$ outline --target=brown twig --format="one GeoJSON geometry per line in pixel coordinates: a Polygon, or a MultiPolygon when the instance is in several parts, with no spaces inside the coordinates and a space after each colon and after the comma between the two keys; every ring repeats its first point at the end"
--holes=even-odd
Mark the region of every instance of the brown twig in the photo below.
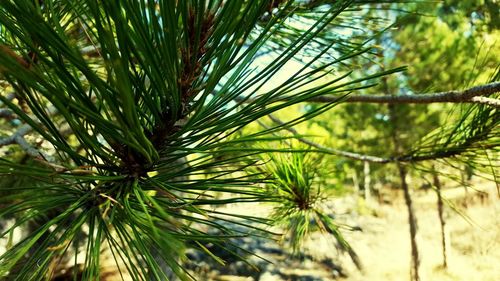
{"type": "MultiPolygon", "coordinates": [[[[399,104],[418,104],[441,103],[481,103],[500,108],[500,100],[486,97],[492,94],[500,92],[500,82],[494,82],[488,84],[477,86],[461,91],[451,91],[425,94],[405,95],[349,95],[340,102],[347,102],[351,103],[355,102],[362,103],[376,103],[399,104]]],[[[327,103],[338,101],[338,97],[333,96],[319,96],[306,100],[310,102],[327,103]]]]}
{"type": "MultiPolygon", "coordinates": [[[[367,103],[390,104],[419,104],[442,103],[468,103],[485,104],[496,108],[500,108],[500,100],[495,98],[489,98],[487,97],[495,93],[500,93],[500,81],[487,84],[481,85],[470,88],[463,91],[452,91],[422,94],[402,95],[358,95],[352,94],[342,97],[331,95],[325,95],[313,97],[306,100],[304,102],[323,103],[367,103]]],[[[280,97],[279,100],[273,100],[269,103],[287,101],[293,98],[292,96],[288,97],[280,97]]],[[[246,100],[245,103],[251,103],[255,101],[254,97],[246,100]]]]}
{"type": "MultiPolygon", "coordinates": [[[[301,137],[295,137],[298,141],[316,148],[325,153],[339,156],[355,160],[364,161],[375,163],[383,164],[399,162],[404,163],[410,163],[454,157],[466,151],[466,149],[451,149],[444,151],[439,151],[425,155],[415,156],[406,154],[397,156],[385,157],[381,157],[340,150],[328,147],[322,145],[301,137]]],[[[297,136],[301,135],[293,128],[288,126],[282,121],[271,114],[267,116],[275,123],[281,126],[286,130],[297,136]]],[[[472,142],[467,144],[472,146],[472,142]]]]}

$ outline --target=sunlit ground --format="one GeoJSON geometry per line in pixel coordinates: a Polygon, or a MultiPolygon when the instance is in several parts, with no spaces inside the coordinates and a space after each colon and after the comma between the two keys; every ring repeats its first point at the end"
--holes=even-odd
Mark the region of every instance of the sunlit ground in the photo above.
{"type": "MultiPolygon", "coordinates": [[[[448,269],[442,267],[443,262],[439,221],[436,204],[436,195],[433,190],[415,193],[414,200],[418,221],[418,241],[421,258],[421,280],[466,281],[496,281],[500,279],[500,201],[494,184],[490,183],[480,188],[488,192],[488,197],[481,197],[471,189],[467,193],[467,207],[464,206],[464,189],[460,187],[444,190],[444,197],[449,199],[456,207],[463,211],[461,215],[445,204],[445,215],[449,250],[447,255],[448,269]],[[470,223],[464,217],[470,218],[470,223]]],[[[362,232],[347,232],[346,236],[361,258],[364,266],[364,272],[357,271],[346,255],[340,255],[332,250],[332,241],[317,233],[308,241],[306,252],[315,256],[320,260],[328,257],[343,267],[349,276],[339,280],[352,281],[364,281],[368,280],[393,281],[410,280],[410,246],[407,210],[401,195],[403,194],[392,193],[391,204],[372,203],[370,207],[352,198],[335,199],[331,205],[335,212],[340,213],[338,219],[348,221],[363,228],[362,232]]],[[[306,276],[315,276],[316,279],[287,279],[277,275],[263,275],[260,281],[287,280],[293,281],[304,280],[336,280],[325,267],[318,268],[310,267],[306,270],[302,268],[286,268],[278,262],[275,266],[283,274],[296,274],[306,276]]],[[[231,208],[232,212],[240,211],[244,214],[264,215],[266,208],[231,208]]],[[[255,279],[233,276],[213,276],[213,280],[253,280],[255,279]]]]}
{"type": "MultiPolygon", "coordinates": [[[[476,225],[471,225],[462,216],[446,207],[446,218],[451,247],[448,256],[448,269],[442,269],[442,259],[440,231],[440,227],[436,209],[435,196],[432,190],[426,195],[421,195],[415,198],[419,227],[419,243],[422,259],[421,270],[422,280],[462,280],[495,281],[500,279],[500,201],[492,185],[488,198],[485,202],[475,197],[474,202],[470,202],[464,212],[476,225]]],[[[380,218],[372,217],[361,218],[366,230],[362,233],[353,233],[350,237],[352,243],[362,258],[365,265],[365,270],[364,274],[353,273],[347,280],[409,280],[410,250],[406,208],[401,199],[396,205],[390,206],[386,205],[376,207],[376,212],[380,218]]],[[[464,189],[460,188],[449,192],[450,196],[455,197],[457,192],[462,194],[464,189]]],[[[460,199],[453,202],[464,202],[460,199]]]]}

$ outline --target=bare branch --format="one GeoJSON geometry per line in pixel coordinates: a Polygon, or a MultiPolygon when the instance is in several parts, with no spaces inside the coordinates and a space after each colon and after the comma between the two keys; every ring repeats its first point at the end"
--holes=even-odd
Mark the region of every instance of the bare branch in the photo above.
{"type": "MultiPolygon", "coordinates": [[[[499,99],[485,98],[485,96],[500,92],[500,82],[494,82],[488,84],[477,86],[461,91],[452,91],[426,94],[406,95],[350,95],[340,102],[380,103],[399,104],[408,104],[449,103],[481,103],[490,105],[498,108],[500,103],[499,99]]],[[[328,103],[338,101],[339,97],[333,96],[318,96],[308,100],[309,102],[328,103]]]]}
{"type": "MultiPolygon", "coordinates": [[[[438,151],[425,155],[414,156],[409,154],[404,155],[387,157],[381,157],[340,150],[324,146],[301,137],[296,137],[297,140],[303,143],[319,149],[322,152],[347,158],[355,160],[364,161],[375,163],[383,164],[400,162],[401,163],[412,163],[430,160],[434,160],[453,157],[464,153],[467,149],[450,149],[446,151],[438,151]]],[[[288,126],[282,121],[270,114],[268,116],[273,122],[282,126],[286,130],[290,132],[296,136],[301,135],[293,128],[288,126]]]]}
{"type": "Polygon", "coordinates": [[[11,136],[3,138],[0,139],[0,147],[6,145],[12,144],[16,142],[15,138],[19,136],[22,137],[32,131],[32,130],[31,126],[27,125],[23,125],[13,134],[11,136]]]}
{"type": "MultiPolygon", "coordinates": [[[[344,151],[327,147],[311,141],[304,138],[297,137],[296,139],[301,142],[311,146],[317,148],[326,153],[340,156],[345,157],[351,159],[371,162],[376,163],[386,163],[393,162],[395,161],[388,158],[383,158],[375,156],[365,155],[352,152],[344,151]]],[[[285,123],[269,113],[268,117],[274,122],[280,125],[285,125],[285,123]]],[[[295,135],[300,135],[294,128],[285,126],[284,128],[288,131],[295,135]]]]}
{"type": "Polygon", "coordinates": [[[38,157],[42,156],[43,158],[47,158],[47,156],[46,155],[29,144],[23,136],[17,135],[15,137],[15,142],[29,155],[33,157],[38,157]]]}
{"type": "Polygon", "coordinates": [[[42,156],[45,157],[42,153],[30,145],[24,138],[24,136],[32,131],[32,127],[26,124],[22,126],[15,132],[15,133],[8,137],[2,138],[0,140],[0,147],[13,144],[18,144],[27,154],[31,156],[36,157],[42,156]]]}
{"type": "MultiPolygon", "coordinates": [[[[0,108],[0,118],[12,119],[16,117],[16,115],[11,109],[7,108],[0,108]]],[[[7,101],[11,101],[15,99],[17,96],[15,92],[8,92],[4,97],[7,101]]],[[[0,99],[0,107],[3,107],[4,105],[4,104],[0,99]]]]}

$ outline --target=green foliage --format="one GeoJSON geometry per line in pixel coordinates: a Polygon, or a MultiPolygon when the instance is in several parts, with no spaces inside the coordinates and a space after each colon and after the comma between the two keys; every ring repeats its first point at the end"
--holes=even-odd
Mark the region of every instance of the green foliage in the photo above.
{"type": "Polygon", "coordinates": [[[465,109],[458,121],[451,125],[445,126],[431,132],[416,145],[416,149],[410,153],[415,157],[425,158],[428,154],[443,156],[440,158],[449,158],[447,156],[458,156],[451,159],[446,159],[442,160],[448,167],[452,167],[460,171],[464,165],[492,181],[496,182],[498,163],[494,160],[499,151],[498,147],[500,143],[498,122],[500,122],[500,116],[497,110],[491,107],[482,105],[475,105],[465,109]]]}
{"type": "Polygon", "coordinates": [[[452,27],[460,25],[465,16],[479,31],[491,31],[500,27],[500,16],[499,18],[500,5],[497,1],[489,0],[472,0],[468,1],[452,0],[448,0],[443,3],[440,9],[441,14],[447,23],[452,27]]]}
{"type": "MultiPolygon", "coordinates": [[[[379,85],[360,91],[364,94],[396,96],[403,95],[412,95],[462,89],[479,84],[498,81],[498,72],[500,53],[497,47],[499,35],[498,29],[487,30],[486,26],[491,26],[494,13],[483,4],[490,1],[444,1],[437,3],[423,1],[415,3],[396,3],[388,4],[388,11],[378,9],[370,11],[366,17],[385,15],[380,18],[394,17],[395,21],[391,28],[374,38],[376,48],[371,49],[380,58],[369,60],[355,56],[352,63],[364,64],[364,69],[377,69],[382,70],[387,67],[407,65],[406,71],[385,77],[379,85]]],[[[448,137],[452,130],[445,128],[463,127],[463,116],[483,116],[476,124],[494,122],[483,144],[492,153],[496,144],[494,136],[498,134],[493,128],[498,125],[498,109],[477,106],[441,104],[417,105],[398,104],[393,106],[377,104],[345,103],[338,106],[333,110],[311,121],[330,132],[331,136],[325,138],[325,145],[347,151],[354,151],[364,155],[374,155],[388,157],[403,155],[438,155],[440,147],[433,145],[448,137]],[[400,146],[397,150],[392,140],[394,133],[400,146]],[[485,110],[490,112],[488,116],[483,115],[485,110]]],[[[397,180],[397,171],[390,165],[376,165],[372,165],[371,175],[374,181],[384,184],[397,180]]],[[[474,154],[484,161],[485,150],[481,151],[477,145],[471,145],[469,152],[443,161],[471,162],[474,154]]],[[[330,161],[347,164],[353,170],[361,173],[363,166],[359,161],[331,157],[330,161]]],[[[474,142],[457,141],[465,135],[453,135],[457,150],[474,142]]],[[[478,164],[478,170],[484,171],[483,164],[478,164]]],[[[470,127],[461,132],[473,132],[470,127]]],[[[348,179],[350,175],[346,173],[344,178],[348,179]]]]}
{"type": "MultiPolygon", "coordinates": [[[[253,176],[241,176],[240,167],[248,164],[248,159],[260,153],[290,150],[254,148],[253,143],[278,141],[265,135],[280,128],[276,127],[244,135],[229,136],[265,115],[323,94],[344,93],[374,85],[368,81],[399,70],[382,71],[350,79],[349,72],[338,74],[332,79],[318,81],[338,65],[367,51],[359,45],[346,49],[332,61],[327,55],[334,44],[315,44],[316,38],[354,2],[342,1],[316,7],[308,22],[295,31],[290,43],[275,49],[276,59],[264,66],[255,65],[255,60],[286,28],[285,23],[293,20],[296,2],[290,1],[273,10],[274,1],[170,1],[97,1],[50,1],[0,1],[0,71],[4,85],[0,101],[24,123],[32,127],[34,135],[51,148],[37,156],[38,166],[18,162],[5,158],[0,159],[0,176],[30,178],[22,187],[2,180],[2,192],[0,218],[16,217],[14,225],[0,231],[3,238],[16,229],[30,229],[25,236],[0,256],[0,275],[12,280],[39,280],[50,278],[57,273],[54,264],[74,263],[72,277],[81,276],[82,280],[98,280],[101,272],[101,252],[109,249],[120,274],[128,274],[135,280],[166,280],[172,273],[183,279],[191,279],[182,266],[184,244],[212,255],[203,244],[222,242],[235,234],[215,219],[246,225],[249,233],[262,230],[259,225],[269,223],[265,219],[222,213],[213,208],[236,202],[264,202],[269,200],[258,186],[263,180],[253,176]],[[309,59],[303,68],[288,76],[285,81],[264,89],[287,63],[307,48],[309,59]],[[206,228],[217,228],[228,235],[210,235],[206,228]],[[83,265],[67,259],[83,255],[83,265]],[[18,102],[6,97],[8,92],[14,92],[18,102]],[[211,196],[212,191],[225,196],[211,196]],[[232,157],[218,157],[235,153],[232,157]]],[[[334,223],[321,213],[314,212],[324,229],[343,241],[334,223]]],[[[292,120],[295,125],[326,110],[333,104],[327,104],[292,120]]]]}
{"type": "MultiPolygon", "coordinates": [[[[482,106],[465,106],[450,116],[450,127],[415,142],[444,121],[442,107],[351,105],[319,117],[338,103],[300,107],[295,105],[326,94],[342,98],[354,91],[391,95],[461,87],[474,82],[498,79],[498,51],[490,47],[497,33],[486,34],[483,28],[469,27],[463,17],[451,16],[446,12],[456,6],[482,26],[495,27],[494,3],[486,0],[487,9],[480,8],[481,0],[468,5],[450,0],[440,6],[443,22],[410,16],[402,17],[401,7],[435,12],[438,6],[401,4],[390,1],[375,1],[165,0],[62,1],[6,0],[0,2],[0,111],[10,113],[8,122],[1,120],[0,127],[17,139],[21,148],[0,157],[0,219],[13,222],[0,227],[0,237],[9,239],[7,252],[0,254],[0,277],[12,280],[48,280],[58,273],[58,266],[72,268],[73,279],[98,280],[102,274],[103,252],[109,252],[122,279],[144,280],[193,279],[182,265],[186,246],[202,251],[222,263],[205,245],[212,244],[229,251],[242,245],[231,245],[229,238],[245,235],[268,235],[267,227],[276,223],[287,229],[292,249],[299,251],[302,239],[314,228],[329,233],[360,268],[359,258],[343,237],[338,223],[321,207],[329,181],[321,171],[319,157],[311,155],[312,150],[280,145],[286,140],[293,144],[300,135],[288,136],[278,132],[312,119],[329,133],[328,145],[369,154],[426,158],[464,156],[477,166],[494,169],[489,152],[498,152],[498,109],[482,106]],[[222,212],[220,208],[230,204],[270,202],[277,204],[270,219],[222,212]],[[254,127],[264,116],[279,112],[287,117],[286,123],[254,127]],[[15,132],[20,127],[29,129],[29,142],[15,132]],[[21,230],[25,235],[18,241],[11,240],[13,232],[21,230]],[[409,64],[408,72],[390,77],[385,76],[404,70],[402,65],[409,64]],[[397,136],[400,148],[386,139],[397,136]],[[290,64],[299,61],[299,67],[290,72],[290,64]],[[262,168],[248,168],[266,159],[262,168]],[[230,224],[242,226],[246,231],[231,229],[230,224]],[[481,148],[485,153],[475,157],[481,148]],[[23,150],[28,156],[18,157],[23,150]]],[[[338,167],[359,169],[360,164],[334,158],[338,167]]]]}
{"type": "Polygon", "coordinates": [[[305,239],[308,237],[313,230],[319,230],[333,236],[336,240],[340,249],[348,253],[358,268],[362,268],[361,263],[357,255],[349,244],[344,238],[340,230],[340,226],[328,214],[323,203],[327,199],[325,190],[327,184],[324,177],[320,172],[325,170],[321,168],[322,163],[321,158],[315,157],[305,152],[291,154],[271,154],[263,169],[266,173],[270,174],[269,183],[266,184],[265,189],[269,197],[275,200],[273,210],[270,217],[274,224],[279,226],[285,229],[284,238],[292,248],[294,253],[299,252],[305,239]]]}

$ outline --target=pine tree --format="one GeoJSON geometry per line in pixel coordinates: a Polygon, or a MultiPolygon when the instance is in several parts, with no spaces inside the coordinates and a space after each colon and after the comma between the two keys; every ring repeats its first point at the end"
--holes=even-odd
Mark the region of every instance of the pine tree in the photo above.
{"type": "MultiPolygon", "coordinates": [[[[246,235],[264,235],[271,219],[220,212],[214,207],[247,202],[290,202],[279,195],[272,196],[262,186],[269,183],[272,172],[246,168],[260,163],[265,153],[297,153],[305,149],[276,146],[288,137],[274,133],[314,117],[351,98],[346,94],[373,86],[380,77],[401,71],[403,67],[370,73],[356,65],[352,59],[371,55],[370,39],[379,33],[381,26],[364,26],[369,31],[363,36],[352,31],[362,25],[364,1],[312,1],[135,0],[97,1],[12,0],[0,2],[0,42],[1,116],[21,123],[10,137],[2,140],[2,145],[17,144],[22,152],[0,158],[0,218],[13,220],[13,225],[2,227],[0,237],[10,237],[17,228],[28,233],[0,256],[0,276],[10,280],[40,280],[52,277],[59,263],[72,263],[72,276],[79,280],[100,280],[103,250],[108,248],[121,274],[129,274],[133,280],[166,280],[174,276],[187,280],[192,279],[182,265],[186,245],[215,257],[205,245],[210,242],[227,249],[228,238],[241,234],[226,227],[226,223],[244,226],[246,235]],[[321,98],[326,95],[332,99],[290,121],[273,125],[256,132],[241,133],[246,126],[273,113],[296,104],[321,98]],[[302,61],[303,67],[281,80],[276,76],[294,60],[302,61]],[[224,235],[210,233],[207,228],[219,229],[224,235]],[[261,59],[268,54],[272,61],[261,59]]],[[[392,161],[402,162],[465,153],[487,141],[491,144],[499,116],[494,106],[482,105],[472,109],[456,129],[450,129],[447,142],[440,136],[428,140],[440,142],[432,147],[426,143],[419,149],[392,161]]],[[[319,218],[356,261],[355,255],[330,218],[316,211],[319,218]]]]}

